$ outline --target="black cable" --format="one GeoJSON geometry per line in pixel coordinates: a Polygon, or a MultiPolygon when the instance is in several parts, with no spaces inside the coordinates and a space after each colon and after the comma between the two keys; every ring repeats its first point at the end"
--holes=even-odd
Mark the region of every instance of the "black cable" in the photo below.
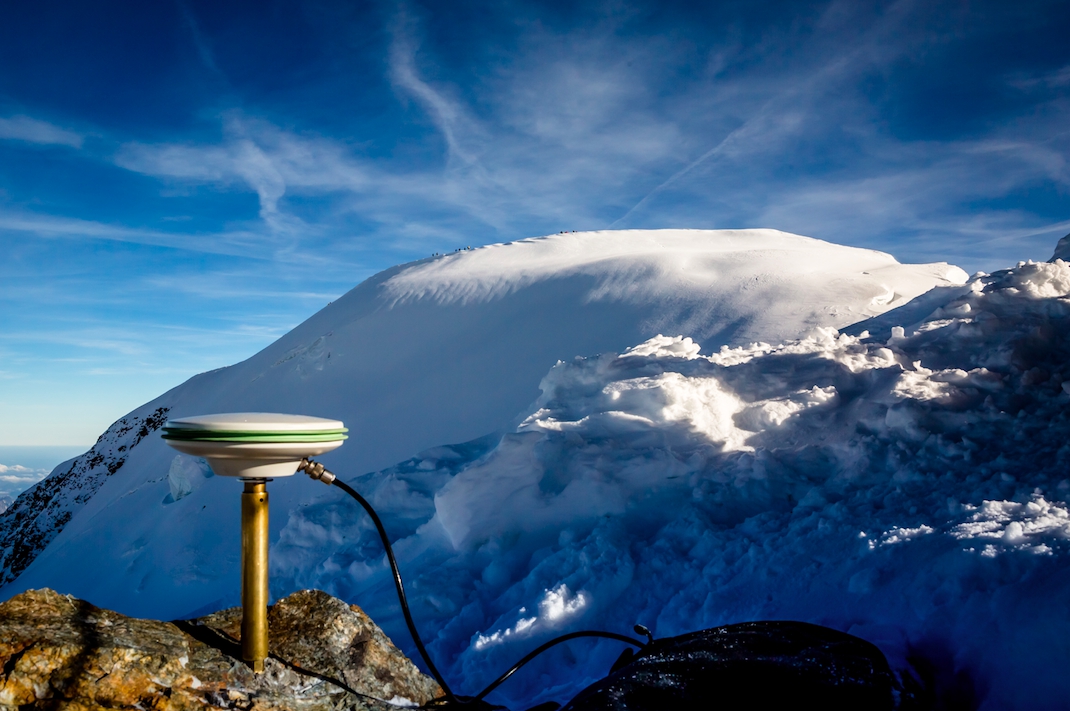
{"type": "Polygon", "coordinates": [[[484,689],[474,698],[480,701],[509,678],[522,667],[545,651],[561,643],[580,637],[597,637],[618,640],[642,648],[647,644],[626,636],[610,632],[596,631],[578,631],[562,635],[547,642],[525,656],[512,667],[484,689]]]}
{"type": "Polygon", "coordinates": [[[652,643],[653,639],[649,632],[640,625],[635,626],[636,631],[646,635],[649,641],[645,642],[616,633],[600,631],[580,631],[564,634],[545,643],[521,659],[476,696],[460,698],[454,695],[432,661],[418,633],[410,612],[401,574],[384,526],[370,503],[354,489],[325,470],[322,465],[306,459],[299,469],[328,484],[337,486],[354,498],[370,516],[381,538],[392,572],[403,614],[413,640],[423,660],[451,703],[462,705],[479,702],[521,668],[547,650],[559,644],[576,638],[593,637],[618,640],[642,649],[652,643]]]}
{"type": "Polygon", "coordinates": [[[350,486],[336,478],[330,483],[340,488],[356,500],[366,511],[372,519],[382,540],[392,571],[395,584],[404,617],[413,640],[420,654],[432,675],[441,687],[449,700],[460,703],[432,661],[418,633],[410,612],[400,572],[385,529],[380,519],[368,501],[350,486]]]}

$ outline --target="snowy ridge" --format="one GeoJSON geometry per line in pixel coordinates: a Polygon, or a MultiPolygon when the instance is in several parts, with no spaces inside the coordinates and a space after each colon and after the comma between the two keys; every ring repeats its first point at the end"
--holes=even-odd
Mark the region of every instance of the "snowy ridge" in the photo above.
{"type": "MultiPolygon", "coordinates": [[[[690,338],[659,336],[625,352],[559,362],[543,380],[543,395],[517,429],[496,442],[432,450],[399,466],[352,480],[384,516],[416,598],[422,630],[439,630],[431,649],[438,659],[457,659],[448,674],[476,689],[527,650],[564,629],[599,627],[624,630],[638,620],[663,636],[748,619],[800,619],[838,627],[877,643],[902,672],[917,676],[938,697],[993,708],[1058,707],[1070,696],[1065,639],[1070,631],[1070,509],[1070,264],[1025,264],[943,290],[930,315],[893,328],[887,340],[820,329],[799,340],[721,348],[707,357],[690,338]]],[[[326,498],[294,511],[272,552],[274,583],[281,590],[317,586],[358,600],[393,629],[401,629],[374,531],[344,501],[326,498]]],[[[503,693],[515,705],[565,697],[603,673],[620,649],[607,642],[575,656],[541,660],[503,693]]]]}
{"type": "Polygon", "coordinates": [[[114,423],[85,454],[58,466],[48,477],[21,494],[11,506],[0,510],[0,585],[13,581],[61,531],[82,506],[94,495],[108,477],[114,475],[124,464],[131,450],[146,437],[160,428],[166,420],[168,408],[158,407],[143,415],[132,413],[114,423]]]}

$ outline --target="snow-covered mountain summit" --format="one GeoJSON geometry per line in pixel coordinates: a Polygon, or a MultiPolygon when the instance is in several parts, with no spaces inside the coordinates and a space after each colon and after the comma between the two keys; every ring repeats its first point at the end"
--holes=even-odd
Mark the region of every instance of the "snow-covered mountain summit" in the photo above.
{"type": "MultiPolygon", "coordinates": [[[[185,614],[233,594],[235,498],[214,483],[204,513],[191,517],[189,501],[175,502],[165,483],[175,454],[149,433],[169,417],[224,411],[284,411],[344,419],[354,435],[344,448],[326,460],[341,472],[356,474],[388,466],[426,448],[504,430],[537,397],[540,380],[558,359],[621,350],[660,333],[686,333],[707,348],[756,340],[777,341],[819,326],[839,327],[888,310],[935,286],[963,282],[967,275],[947,264],[901,265],[889,255],[770,230],[660,230],[562,234],[457,252],[393,268],[367,280],[255,356],[236,365],[197,376],[117,422],[87,455],[61,466],[0,519],[0,582],[12,582],[50,543],[58,559],[46,554],[8,595],[27,585],[48,584],[125,612],[163,616],[185,614]]],[[[273,486],[275,531],[285,523],[288,511],[315,494],[306,487],[288,481],[273,486]]]]}

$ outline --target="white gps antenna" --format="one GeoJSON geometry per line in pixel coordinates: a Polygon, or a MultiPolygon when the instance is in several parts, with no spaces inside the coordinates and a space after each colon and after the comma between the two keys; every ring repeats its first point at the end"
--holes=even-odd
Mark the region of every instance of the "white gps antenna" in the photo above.
{"type": "Polygon", "coordinates": [[[265,484],[272,479],[291,476],[297,472],[303,460],[338,448],[348,436],[342,421],[307,416],[269,413],[228,413],[179,418],[167,421],[163,429],[163,439],[172,447],[182,453],[205,458],[216,475],[239,478],[244,484],[241,509],[242,607],[241,642],[243,659],[258,673],[264,671],[264,660],[268,655],[268,496],[265,484]]]}

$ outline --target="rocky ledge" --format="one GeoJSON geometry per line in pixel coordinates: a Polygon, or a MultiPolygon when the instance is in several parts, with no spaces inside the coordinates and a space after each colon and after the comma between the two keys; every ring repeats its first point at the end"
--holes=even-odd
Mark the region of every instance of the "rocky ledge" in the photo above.
{"type": "Polygon", "coordinates": [[[203,618],[173,623],[131,618],[48,589],[25,592],[0,605],[0,708],[45,709],[246,709],[341,710],[395,711],[400,706],[421,706],[443,693],[434,681],[420,672],[361,610],[320,591],[300,591],[279,601],[269,609],[270,651],[264,674],[254,674],[240,659],[240,608],[228,609],[203,618]]]}
{"type": "MultiPolygon", "coordinates": [[[[320,591],[304,590],[282,599],[269,609],[270,651],[263,674],[255,674],[240,659],[240,607],[192,620],[165,622],[131,618],[46,589],[26,592],[0,604],[0,711],[19,709],[148,709],[336,710],[395,711],[400,707],[446,708],[440,687],[417,669],[361,610],[320,591]]],[[[657,711],[711,707],[741,709],[800,708],[843,709],[944,708],[919,685],[904,689],[877,647],[843,632],[800,622],[770,621],[737,624],[652,641],[637,652],[625,651],[609,673],[568,702],[563,711],[657,711]]],[[[463,704],[471,710],[501,708],[478,702],[463,704]]],[[[528,711],[557,709],[558,703],[548,702],[528,711]]]]}

